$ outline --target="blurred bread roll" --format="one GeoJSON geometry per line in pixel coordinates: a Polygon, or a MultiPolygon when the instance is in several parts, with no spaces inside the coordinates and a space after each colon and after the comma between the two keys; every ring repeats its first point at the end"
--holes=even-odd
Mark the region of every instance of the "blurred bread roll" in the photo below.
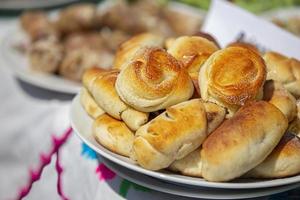
{"type": "Polygon", "coordinates": [[[61,32],[65,34],[67,34],[73,32],[83,31],[95,27],[96,23],[95,24],[96,16],[96,6],[92,4],[88,3],[80,3],[82,4],[78,4],[72,5],[64,9],[59,13],[58,18],[55,24],[57,29],[61,32]]]}
{"type": "Polygon", "coordinates": [[[163,38],[160,36],[155,34],[149,33],[143,33],[135,36],[125,42],[121,44],[116,53],[113,65],[113,67],[117,69],[121,69],[128,64],[139,49],[143,47],[162,47],[163,45],[163,38]]]}
{"type": "Polygon", "coordinates": [[[245,176],[253,178],[280,178],[292,176],[300,173],[300,138],[290,133],[286,133],[283,137],[280,142],[268,157],[261,163],[253,169],[248,172],[245,176]]]}
{"type": "Polygon", "coordinates": [[[132,155],[131,157],[140,165],[144,168],[152,170],[159,170],[167,167],[174,161],[182,158],[199,147],[207,135],[207,122],[205,108],[202,101],[199,99],[193,99],[167,108],[166,111],[138,129],[136,133],[136,137],[134,141],[132,155]]]}
{"type": "Polygon", "coordinates": [[[37,41],[37,40],[50,38],[53,39],[57,39],[58,35],[58,33],[53,25],[53,23],[49,20],[47,15],[44,12],[36,10],[37,11],[28,11],[22,14],[20,18],[21,27],[22,27],[29,36],[31,41],[37,41]]]}
{"type": "Polygon", "coordinates": [[[208,58],[213,53],[218,50],[218,47],[211,41],[205,38],[197,36],[180,36],[182,37],[178,37],[175,41],[174,40],[168,49],[168,53],[169,53],[178,60],[182,62],[183,63],[183,67],[187,70],[189,74],[196,86],[197,87],[199,86],[198,81],[199,71],[202,65],[208,58]]]}
{"type": "Polygon", "coordinates": [[[59,74],[60,74],[65,77],[72,80],[79,81],[82,79],[83,74],[86,70],[95,66],[101,66],[100,64],[102,60],[99,56],[98,52],[92,50],[88,48],[79,48],[81,49],[77,49],[67,52],[65,56],[62,61],[61,65],[59,67],[59,74]]]}
{"type": "Polygon", "coordinates": [[[270,80],[270,79],[275,80],[281,82],[288,91],[296,97],[300,97],[300,61],[293,58],[289,58],[285,56],[275,52],[268,52],[264,55],[264,59],[267,67],[268,74],[267,75],[267,79],[270,80]]]}
{"type": "Polygon", "coordinates": [[[281,111],[287,118],[289,122],[293,120],[295,117],[297,113],[296,100],[293,95],[290,94],[284,87],[280,82],[274,81],[267,81],[264,86],[264,97],[263,99],[274,105],[281,110],[281,111]]]}
{"type": "Polygon", "coordinates": [[[64,55],[63,48],[61,45],[54,41],[50,39],[45,39],[34,42],[29,49],[29,53],[28,51],[29,56],[30,66],[33,70],[41,72],[49,73],[53,73],[57,71],[62,60],[64,55]]]}
{"type": "Polygon", "coordinates": [[[89,116],[90,116],[94,119],[95,119],[101,115],[105,113],[105,112],[102,108],[98,106],[93,98],[86,88],[83,87],[80,92],[80,98],[81,104],[86,112],[87,112],[89,116]]]}
{"type": "Polygon", "coordinates": [[[180,62],[179,62],[164,50],[159,48],[143,48],[135,55],[134,59],[123,68],[118,76],[116,83],[116,90],[123,101],[137,110],[144,112],[151,112],[166,108],[168,107],[187,100],[192,96],[194,89],[192,82],[187,72],[182,67],[180,62]]]}
{"type": "Polygon", "coordinates": [[[129,157],[134,139],[134,133],[127,127],[125,123],[113,118],[106,114],[103,114],[96,119],[93,124],[93,129],[92,127],[93,134],[97,142],[98,142],[105,147],[111,151],[118,154],[129,157]]]}
{"type": "Polygon", "coordinates": [[[247,102],[262,98],[263,86],[266,76],[266,68],[263,59],[255,52],[247,48],[238,46],[224,48],[216,52],[212,55],[209,58],[201,68],[199,75],[199,85],[201,93],[201,98],[207,101],[215,102],[216,103],[227,108],[229,112],[228,116],[232,116],[237,110],[247,102]]]}
{"type": "Polygon", "coordinates": [[[92,69],[86,72],[83,78],[83,83],[88,86],[90,92],[94,98],[96,103],[107,113],[111,116],[119,120],[123,120],[129,128],[136,131],[139,127],[147,122],[149,114],[143,112],[137,111],[131,108],[120,99],[116,91],[115,86],[115,82],[119,73],[119,70],[110,70],[104,71],[92,69]]]}
{"type": "MultiPolygon", "coordinates": [[[[202,162],[200,153],[201,149],[201,147],[200,147],[194,151],[183,158],[178,160],[176,160],[170,165],[169,169],[172,171],[179,172],[184,175],[199,177],[202,177],[202,162]]],[[[206,110],[207,126],[207,133],[209,134],[213,131],[222,123],[224,119],[226,114],[225,109],[213,103],[208,102],[204,102],[205,112],[206,110]]]]}
{"type": "Polygon", "coordinates": [[[281,111],[273,105],[264,101],[258,101],[249,103],[241,108],[239,110],[233,117],[227,120],[212,133],[208,137],[204,142],[202,146],[201,156],[202,162],[202,175],[206,180],[218,182],[229,181],[239,177],[259,164],[264,161],[273,150],[279,142],[285,131],[288,125],[288,121],[281,111]]]}
{"type": "Polygon", "coordinates": [[[232,46],[244,47],[250,49],[258,54],[260,54],[260,52],[256,46],[250,43],[242,42],[237,42],[239,41],[231,43],[226,47],[234,47],[232,46]]]}

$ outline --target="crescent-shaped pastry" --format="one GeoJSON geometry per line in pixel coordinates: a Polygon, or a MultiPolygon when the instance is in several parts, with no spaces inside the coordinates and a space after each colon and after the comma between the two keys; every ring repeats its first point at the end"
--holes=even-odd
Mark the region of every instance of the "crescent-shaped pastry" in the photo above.
{"type": "Polygon", "coordinates": [[[95,119],[101,115],[105,113],[105,111],[97,105],[95,101],[91,95],[86,88],[83,87],[80,92],[80,98],[81,104],[86,112],[87,112],[89,116],[90,116],[94,119],[95,119]]]}
{"type": "Polygon", "coordinates": [[[206,180],[218,182],[228,181],[233,179],[239,177],[259,164],[264,161],[273,150],[279,142],[286,130],[288,125],[288,121],[281,111],[273,105],[264,101],[259,101],[257,102],[251,102],[239,109],[232,118],[227,120],[212,133],[208,137],[204,142],[202,146],[201,156],[202,162],[202,175],[206,180]]]}
{"type": "Polygon", "coordinates": [[[164,50],[159,48],[143,48],[138,52],[134,58],[119,74],[116,83],[116,90],[123,101],[137,110],[145,112],[151,112],[166,108],[168,107],[187,100],[192,96],[194,89],[192,82],[186,70],[183,69],[180,62],[178,61],[164,50]]]}
{"type": "Polygon", "coordinates": [[[282,113],[286,116],[289,122],[293,120],[295,117],[297,113],[296,99],[287,90],[280,82],[270,80],[265,83],[264,88],[264,97],[263,99],[274,105],[279,109],[280,109],[282,113]]]}
{"type": "Polygon", "coordinates": [[[288,91],[296,97],[300,97],[300,61],[293,58],[289,58],[278,53],[274,52],[268,52],[264,55],[264,59],[266,63],[268,73],[267,74],[267,79],[270,80],[270,79],[275,80],[281,82],[288,91]]]}
{"type": "MultiPolygon", "coordinates": [[[[175,172],[179,172],[184,175],[199,177],[202,177],[202,162],[200,153],[201,149],[201,147],[200,147],[194,151],[183,158],[179,160],[174,161],[170,166],[168,169],[175,172]]],[[[204,105],[206,113],[208,134],[209,134],[217,128],[223,121],[226,113],[224,108],[213,103],[208,102],[204,102],[204,105]]]]}
{"type": "Polygon", "coordinates": [[[91,69],[86,72],[83,77],[83,82],[87,87],[94,98],[96,103],[107,113],[111,116],[119,120],[123,120],[126,124],[132,130],[137,130],[139,127],[147,122],[149,114],[135,110],[130,107],[121,100],[118,95],[115,88],[115,82],[119,73],[119,70],[112,70],[102,71],[104,70],[91,69]]]}
{"type": "Polygon", "coordinates": [[[205,109],[203,102],[199,99],[192,99],[194,100],[187,101],[168,108],[161,114],[149,122],[138,129],[136,133],[136,137],[134,141],[132,155],[131,157],[140,165],[144,168],[152,170],[159,170],[167,167],[174,161],[182,158],[199,147],[207,135],[207,121],[205,109]]]}
{"type": "Polygon", "coordinates": [[[95,137],[96,141],[111,151],[118,154],[129,157],[134,139],[134,133],[127,127],[125,123],[115,119],[106,114],[104,114],[100,116],[94,121],[92,129],[94,137],[95,137]]]}
{"type": "Polygon", "coordinates": [[[295,175],[300,173],[300,138],[288,132],[283,136],[280,142],[268,157],[261,163],[253,169],[248,172],[245,176],[253,178],[281,178],[295,175]]]}
{"type": "Polygon", "coordinates": [[[263,85],[266,77],[266,68],[263,59],[255,52],[247,48],[238,46],[224,48],[216,52],[212,55],[209,58],[201,68],[199,75],[199,85],[201,93],[201,98],[207,101],[215,102],[216,103],[227,108],[230,116],[240,107],[246,103],[253,100],[262,98],[263,85]]]}
{"type": "Polygon", "coordinates": [[[149,33],[144,33],[135,36],[125,42],[121,44],[116,53],[115,58],[113,65],[113,67],[117,69],[122,69],[124,65],[125,67],[130,60],[131,62],[131,60],[138,50],[143,47],[162,47],[163,45],[163,39],[162,37],[155,34],[149,33]]]}

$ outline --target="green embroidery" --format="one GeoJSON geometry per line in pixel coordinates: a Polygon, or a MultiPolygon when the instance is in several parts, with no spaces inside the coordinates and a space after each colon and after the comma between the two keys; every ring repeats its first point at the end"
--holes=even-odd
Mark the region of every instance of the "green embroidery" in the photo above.
{"type": "Polygon", "coordinates": [[[125,179],[124,178],[120,185],[119,194],[123,197],[125,198],[127,196],[128,192],[131,187],[138,191],[148,192],[152,191],[151,190],[147,188],[134,183],[129,181],[125,179]]]}

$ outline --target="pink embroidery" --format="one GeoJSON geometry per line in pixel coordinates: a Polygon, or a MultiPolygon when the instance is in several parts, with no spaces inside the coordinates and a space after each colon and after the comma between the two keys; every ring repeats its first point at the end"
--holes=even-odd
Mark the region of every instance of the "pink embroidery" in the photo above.
{"type": "Polygon", "coordinates": [[[96,169],[96,174],[97,172],[100,181],[110,180],[114,178],[116,175],[115,173],[105,166],[105,165],[101,163],[96,169]]]}
{"type": "Polygon", "coordinates": [[[20,200],[27,196],[31,190],[33,184],[40,179],[42,173],[44,168],[51,162],[51,159],[54,154],[57,154],[56,169],[58,175],[58,179],[57,188],[59,194],[63,200],[67,200],[67,199],[63,194],[61,186],[61,178],[62,168],[59,162],[59,154],[57,153],[61,146],[65,143],[72,132],[72,128],[71,127],[66,130],[62,136],[63,137],[58,137],[52,136],[52,147],[49,153],[47,154],[41,153],[40,156],[40,162],[38,167],[37,170],[30,170],[30,179],[27,184],[26,186],[21,188],[17,197],[18,200],[20,200]]]}
{"type": "Polygon", "coordinates": [[[57,189],[58,193],[63,200],[68,200],[68,199],[64,194],[62,187],[62,177],[63,169],[60,163],[59,149],[56,153],[56,166],[55,164],[57,175],[58,175],[57,184],[57,189]]]}

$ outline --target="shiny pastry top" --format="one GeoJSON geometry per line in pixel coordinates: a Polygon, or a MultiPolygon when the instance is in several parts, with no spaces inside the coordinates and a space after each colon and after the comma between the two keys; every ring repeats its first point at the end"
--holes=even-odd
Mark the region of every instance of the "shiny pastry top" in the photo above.
{"type": "Polygon", "coordinates": [[[224,48],[216,52],[212,55],[209,58],[201,68],[199,75],[199,85],[201,93],[201,97],[205,100],[214,102],[227,108],[231,116],[236,110],[247,102],[257,99],[262,99],[262,89],[266,76],[266,69],[264,61],[259,55],[250,49],[238,46],[224,48]]]}

